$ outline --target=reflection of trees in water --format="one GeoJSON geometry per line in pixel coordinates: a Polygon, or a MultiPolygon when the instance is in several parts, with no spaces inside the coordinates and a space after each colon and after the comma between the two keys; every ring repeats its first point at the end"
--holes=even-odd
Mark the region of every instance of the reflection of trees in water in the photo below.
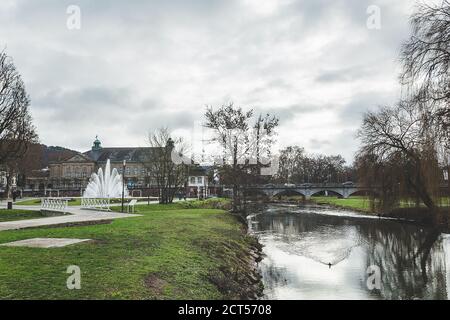
{"type": "Polygon", "coordinates": [[[264,262],[260,266],[261,274],[264,280],[264,286],[266,291],[272,291],[276,288],[286,285],[287,281],[286,277],[288,273],[287,269],[283,267],[278,267],[275,261],[268,258],[266,258],[264,262]]]}
{"type": "MultiPolygon", "coordinates": [[[[258,217],[258,230],[271,232],[281,237],[288,245],[297,241],[301,244],[303,239],[308,247],[311,235],[317,238],[323,238],[323,244],[342,241],[341,231],[356,230],[355,245],[360,245],[366,253],[366,266],[375,265],[380,267],[382,275],[382,288],[379,293],[382,298],[389,299],[411,299],[415,298],[430,299],[447,299],[445,255],[442,239],[439,232],[435,230],[417,227],[413,225],[389,221],[377,220],[350,219],[323,215],[303,214],[264,214],[258,217]]],[[[282,282],[282,270],[278,270],[270,263],[266,272],[280,273],[279,277],[266,277],[266,279],[272,278],[275,285],[282,282]]],[[[344,250],[333,256],[339,261],[347,258],[354,246],[350,246],[344,250]]],[[[315,260],[323,263],[320,254],[315,260]]],[[[314,251],[315,247],[311,246],[309,251],[314,251]]]]}
{"type": "Polygon", "coordinates": [[[265,230],[270,233],[276,242],[278,248],[287,253],[303,256],[325,265],[335,265],[348,258],[354,248],[360,245],[361,240],[358,232],[354,225],[349,224],[341,218],[306,214],[305,215],[287,214],[280,214],[276,215],[271,214],[258,217],[259,222],[259,230],[265,230]]]}
{"type": "Polygon", "coordinates": [[[384,299],[411,299],[415,298],[426,299],[446,299],[446,277],[445,254],[442,240],[438,231],[430,229],[420,229],[414,226],[390,222],[379,222],[375,224],[364,223],[359,225],[359,231],[365,239],[367,256],[367,266],[376,265],[380,267],[382,275],[382,288],[380,294],[384,299]]]}
{"type": "Polygon", "coordinates": [[[287,239],[296,237],[301,233],[317,231],[318,228],[323,228],[325,225],[333,228],[348,225],[347,221],[341,217],[337,217],[302,213],[300,214],[290,214],[277,213],[273,214],[262,214],[257,217],[259,223],[257,231],[271,231],[284,237],[287,239]]]}

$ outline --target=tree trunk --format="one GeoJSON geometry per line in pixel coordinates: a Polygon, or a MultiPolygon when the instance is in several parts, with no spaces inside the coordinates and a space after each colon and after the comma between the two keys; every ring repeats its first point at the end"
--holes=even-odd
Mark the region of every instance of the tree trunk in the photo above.
{"type": "Polygon", "coordinates": [[[238,195],[239,190],[238,186],[236,184],[234,185],[233,186],[233,197],[232,206],[232,210],[234,213],[238,212],[238,207],[239,197],[239,193],[238,195]]]}
{"type": "Polygon", "coordinates": [[[6,199],[10,199],[11,197],[11,180],[12,180],[11,176],[12,176],[10,172],[7,171],[6,176],[6,180],[5,193],[6,199]]]}
{"type": "Polygon", "coordinates": [[[422,163],[418,157],[414,155],[412,155],[413,160],[415,164],[416,171],[415,182],[410,178],[408,178],[412,187],[425,205],[429,208],[431,212],[435,215],[437,214],[437,208],[425,184],[425,180],[422,173],[422,163]]]}
{"type": "Polygon", "coordinates": [[[448,189],[448,193],[450,199],[450,165],[448,165],[447,170],[447,175],[448,189]]]}

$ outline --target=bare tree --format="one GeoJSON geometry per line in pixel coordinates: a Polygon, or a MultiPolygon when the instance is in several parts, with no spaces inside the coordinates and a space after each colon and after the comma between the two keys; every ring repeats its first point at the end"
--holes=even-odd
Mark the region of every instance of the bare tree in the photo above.
{"type": "Polygon", "coordinates": [[[181,138],[172,139],[167,128],[161,128],[149,134],[148,139],[148,143],[150,147],[146,153],[143,160],[143,164],[147,171],[150,177],[156,184],[160,191],[160,204],[167,204],[172,203],[176,192],[180,190],[183,187],[186,180],[186,164],[182,163],[177,163],[172,160],[173,154],[174,153],[178,154],[181,158],[186,151],[186,147],[181,138]]]}
{"type": "Polygon", "coordinates": [[[232,208],[233,212],[238,212],[243,210],[242,202],[243,196],[242,187],[257,180],[254,176],[259,176],[261,167],[268,164],[268,160],[271,153],[271,147],[274,141],[274,131],[278,124],[278,119],[269,115],[264,116],[260,115],[252,126],[251,122],[253,117],[253,109],[246,112],[230,103],[222,106],[215,111],[212,107],[208,107],[205,114],[206,120],[205,127],[212,129],[215,134],[213,141],[218,143],[222,147],[223,153],[219,163],[220,176],[223,183],[231,185],[233,190],[232,208]]]}
{"type": "Polygon", "coordinates": [[[29,144],[38,140],[28,108],[30,102],[23,82],[10,57],[4,52],[0,52],[0,165],[4,170],[8,172],[7,190],[6,194],[9,195],[10,183],[17,162],[25,153],[29,144]]]}
{"type": "Polygon", "coordinates": [[[340,155],[333,155],[329,156],[320,154],[316,155],[310,155],[306,154],[304,149],[297,146],[290,146],[280,151],[279,162],[279,170],[277,176],[277,181],[285,183],[327,183],[325,182],[335,183],[344,182],[353,179],[352,167],[346,165],[345,159],[340,155]]]}

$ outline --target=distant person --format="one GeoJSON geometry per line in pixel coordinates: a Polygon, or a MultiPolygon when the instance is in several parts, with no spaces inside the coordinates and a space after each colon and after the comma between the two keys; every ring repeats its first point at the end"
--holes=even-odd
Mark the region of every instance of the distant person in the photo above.
{"type": "Polygon", "coordinates": [[[17,198],[17,191],[14,191],[12,192],[13,202],[15,202],[17,198]]]}

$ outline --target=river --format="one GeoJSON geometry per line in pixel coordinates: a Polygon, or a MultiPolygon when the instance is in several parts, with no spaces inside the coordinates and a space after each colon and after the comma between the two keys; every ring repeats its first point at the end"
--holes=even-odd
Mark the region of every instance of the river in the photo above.
{"type": "Polygon", "coordinates": [[[370,216],[363,216],[355,212],[318,206],[302,206],[274,205],[269,207],[262,213],[249,217],[249,230],[258,237],[263,246],[264,259],[259,264],[265,289],[263,298],[288,300],[295,299],[431,299],[448,299],[450,295],[450,236],[409,223],[380,219],[370,216]]]}

